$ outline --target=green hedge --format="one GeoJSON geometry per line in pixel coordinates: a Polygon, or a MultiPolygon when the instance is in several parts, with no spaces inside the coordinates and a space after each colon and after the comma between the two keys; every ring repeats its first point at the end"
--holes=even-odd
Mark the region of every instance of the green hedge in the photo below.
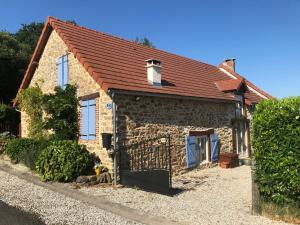
{"type": "Polygon", "coordinates": [[[93,167],[94,163],[94,159],[92,155],[88,152],[84,146],[80,145],[75,141],[66,140],[64,141],[53,141],[47,148],[42,151],[36,164],[36,168],[42,177],[43,180],[48,181],[60,181],[64,182],[71,181],[75,179],[80,175],[87,174],[93,167]]]}
{"type": "Polygon", "coordinates": [[[265,100],[258,104],[255,111],[253,119],[253,145],[256,164],[255,168],[256,178],[260,193],[263,199],[267,201],[271,201],[281,205],[293,203],[300,207],[300,97],[293,97],[280,100],[265,100]]]}
{"type": "Polygon", "coordinates": [[[20,138],[22,139],[13,139],[9,140],[5,148],[5,151],[8,156],[12,159],[18,161],[16,162],[21,162],[31,169],[34,170],[35,168],[35,164],[37,160],[42,149],[46,148],[48,142],[45,140],[39,140],[24,138],[20,138]]]}

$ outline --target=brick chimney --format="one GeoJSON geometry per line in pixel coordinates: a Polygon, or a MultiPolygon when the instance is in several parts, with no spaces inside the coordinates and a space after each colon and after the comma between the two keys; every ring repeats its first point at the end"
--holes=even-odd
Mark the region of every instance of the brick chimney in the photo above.
{"type": "Polygon", "coordinates": [[[237,59],[232,58],[230,59],[225,59],[223,63],[222,64],[224,67],[234,72],[235,72],[235,60],[237,59]]]}

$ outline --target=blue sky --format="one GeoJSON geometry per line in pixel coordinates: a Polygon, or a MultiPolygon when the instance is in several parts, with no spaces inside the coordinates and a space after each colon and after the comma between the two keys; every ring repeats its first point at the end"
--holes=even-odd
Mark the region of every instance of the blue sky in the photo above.
{"type": "Polygon", "coordinates": [[[0,20],[0,30],[6,30],[13,33],[19,28],[21,23],[29,23],[35,21],[45,21],[46,16],[50,15],[62,19],[73,19],[80,25],[128,39],[135,39],[135,37],[148,37],[158,48],[211,64],[218,65],[224,58],[237,58],[237,72],[241,74],[267,92],[276,97],[283,97],[300,95],[300,15],[300,0],[294,0],[225,0],[209,0],[205,1],[179,0],[168,1],[156,0],[149,1],[135,0],[120,1],[75,0],[71,1],[63,0],[40,1],[36,0],[0,0],[1,7],[0,20]]]}

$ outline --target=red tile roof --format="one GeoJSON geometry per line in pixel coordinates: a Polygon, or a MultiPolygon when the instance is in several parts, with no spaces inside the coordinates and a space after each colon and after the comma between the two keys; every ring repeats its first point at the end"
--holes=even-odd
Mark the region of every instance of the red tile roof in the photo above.
{"type": "Polygon", "coordinates": [[[240,89],[244,82],[244,79],[227,79],[229,80],[216,81],[215,83],[220,91],[225,92],[234,91],[238,91],[240,89]]]}
{"type": "Polygon", "coordinates": [[[21,85],[20,90],[27,87],[35,70],[35,61],[39,61],[40,57],[52,30],[55,30],[65,43],[69,49],[103,90],[107,91],[111,89],[173,95],[180,96],[186,96],[227,101],[234,101],[233,95],[218,90],[215,82],[229,79],[228,75],[220,70],[218,67],[180,56],[157,49],[151,48],[126,40],[103,33],[75,25],[50,17],[48,17],[42,33],[21,85]],[[162,75],[162,87],[155,87],[148,83],[147,78],[147,72],[145,66],[145,60],[151,58],[161,60],[162,67],[161,71],[162,75]]]}

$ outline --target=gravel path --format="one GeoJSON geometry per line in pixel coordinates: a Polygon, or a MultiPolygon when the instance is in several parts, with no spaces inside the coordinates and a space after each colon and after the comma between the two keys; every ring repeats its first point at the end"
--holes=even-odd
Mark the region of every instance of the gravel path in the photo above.
{"type": "Polygon", "coordinates": [[[131,225],[139,223],[132,222],[113,214],[89,205],[85,203],[69,198],[63,195],[49,190],[33,184],[0,170],[0,200],[7,203],[12,206],[15,206],[21,209],[38,214],[46,224],[57,225],[62,224],[67,225],[71,224],[92,225],[111,225],[131,225]]]}
{"type": "Polygon", "coordinates": [[[183,188],[187,190],[176,196],[170,197],[128,188],[117,188],[108,187],[102,188],[98,186],[94,187],[84,187],[79,190],[92,195],[97,195],[115,202],[153,214],[176,220],[189,225],[207,225],[226,224],[231,225],[235,224],[254,225],[282,225],[287,223],[270,220],[264,217],[251,215],[251,178],[250,167],[244,166],[226,170],[218,167],[202,170],[195,170],[177,177],[174,186],[183,188]]]}

